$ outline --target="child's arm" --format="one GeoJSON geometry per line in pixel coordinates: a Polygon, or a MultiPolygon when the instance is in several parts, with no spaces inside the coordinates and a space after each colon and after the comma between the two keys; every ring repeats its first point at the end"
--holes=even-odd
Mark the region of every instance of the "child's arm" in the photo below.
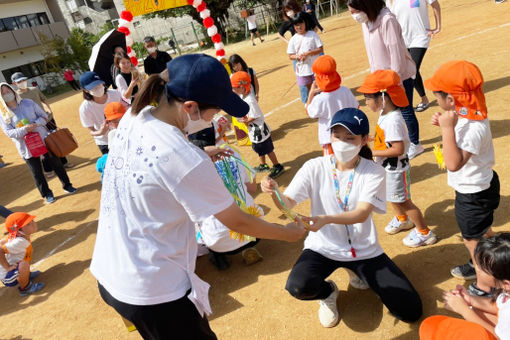
{"type": "Polygon", "coordinates": [[[465,287],[461,285],[456,285],[456,289],[449,291],[454,294],[459,295],[465,300],[468,305],[472,307],[487,313],[497,315],[498,309],[494,302],[489,298],[480,297],[476,296],[471,296],[465,287]]]}
{"type": "Polygon", "coordinates": [[[437,124],[442,128],[443,151],[446,168],[451,172],[457,171],[463,167],[471,157],[471,153],[461,149],[457,146],[454,129],[458,119],[457,113],[454,111],[447,111],[438,115],[436,114],[433,118],[437,119],[437,124]]]}
{"type": "Polygon", "coordinates": [[[255,96],[258,101],[259,98],[259,92],[260,88],[257,76],[254,73],[254,78],[255,92],[255,96]]]}
{"type": "Polygon", "coordinates": [[[403,141],[392,141],[394,142],[390,142],[392,146],[384,150],[372,150],[372,152],[373,156],[380,157],[385,157],[389,158],[394,157],[398,157],[404,154],[405,150],[403,141]]]}
{"type": "Polygon", "coordinates": [[[254,121],[255,119],[256,118],[251,118],[247,116],[243,117],[245,118],[241,118],[243,119],[238,121],[240,121],[246,124],[247,124],[254,121]]]}
{"type": "Polygon", "coordinates": [[[308,99],[306,104],[307,112],[307,113],[310,117],[310,115],[308,112],[308,107],[311,103],[314,97],[321,92],[320,88],[317,86],[316,81],[313,81],[310,89],[308,99]]]}
{"type": "Polygon", "coordinates": [[[1,247],[0,256],[0,265],[5,268],[6,271],[8,271],[12,270],[16,268],[16,265],[9,265],[5,256],[5,251],[3,247],[1,247]]]}
{"type": "Polygon", "coordinates": [[[304,52],[301,55],[303,60],[310,56],[322,54],[324,50],[322,45],[318,48],[310,51],[304,52]]]}

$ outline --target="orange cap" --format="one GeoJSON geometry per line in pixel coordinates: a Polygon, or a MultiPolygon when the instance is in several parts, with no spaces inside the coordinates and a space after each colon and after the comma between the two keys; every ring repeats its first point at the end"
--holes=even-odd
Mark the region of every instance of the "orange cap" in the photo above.
{"type": "Polygon", "coordinates": [[[358,92],[366,94],[372,94],[380,92],[386,92],[390,97],[394,104],[399,107],[407,107],[409,104],[404,88],[400,84],[400,78],[396,72],[388,69],[389,70],[377,70],[373,73],[368,75],[365,79],[361,87],[357,89],[358,92]]]}
{"type": "Polygon", "coordinates": [[[318,87],[324,92],[331,92],[337,90],[341,85],[341,78],[339,74],[336,70],[336,62],[330,55],[324,55],[317,58],[313,64],[312,69],[315,74],[315,80],[318,87]]]}
{"type": "Polygon", "coordinates": [[[231,84],[233,88],[238,87],[243,87],[245,88],[247,93],[249,93],[250,89],[251,78],[249,74],[243,71],[239,71],[234,73],[233,74],[230,79],[231,80],[231,84]]]}
{"type": "Polygon", "coordinates": [[[109,121],[117,119],[122,118],[124,114],[126,111],[126,109],[122,103],[118,102],[112,102],[108,104],[107,104],[104,110],[104,113],[107,121],[109,121]]]}
{"type": "Polygon", "coordinates": [[[453,96],[455,103],[457,113],[462,117],[473,120],[482,120],[487,118],[487,110],[485,98],[482,90],[482,86],[484,82],[483,77],[478,67],[472,63],[464,60],[457,60],[448,62],[439,67],[432,77],[425,81],[425,86],[432,91],[442,91],[453,96]]]}
{"type": "Polygon", "coordinates": [[[10,214],[6,219],[6,223],[5,221],[7,232],[9,233],[10,237],[15,237],[18,231],[27,225],[34,220],[36,216],[30,215],[24,212],[17,212],[10,214]]]}

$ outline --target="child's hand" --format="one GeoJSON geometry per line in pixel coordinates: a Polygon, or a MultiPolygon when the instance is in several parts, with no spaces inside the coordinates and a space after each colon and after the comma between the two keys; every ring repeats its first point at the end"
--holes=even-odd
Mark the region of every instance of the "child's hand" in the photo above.
{"type": "Polygon", "coordinates": [[[316,216],[310,217],[302,216],[303,223],[304,222],[308,224],[307,229],[311,231],[316,232],[321,229],[324,225],[328,224],[327,217],[328,216],[322,215],[318,215],[320,216],[316,216]]]}
{"type": "Polygon", "coordinates": [[[468,305],[470,305],[472,304],[471,300],[471,296],[465,287],[461,285],[457,285],[456,288],[456,289],[449,291],[453,294],[456,295],[461,296],[468,305]]]}
{"type": "Polygon", "coordinates": [[[311,93],[316,94],[320,93],[321,91],[317,84],[315,80],[312,83],[310,90],[311,93]]]}
{"type": "Polygon", "coordinates": [[[303,237],[306,232],[306,230],[300,218],[297,218],[295,222],[290,223],[285,226],[285,240],[289,242],[296,242],[303,238],[303,237]]]}
{"type": "Polygon", "coordinates": [[[441,113],[440,112],[436,112],[435,115],[434,113],[431,119],[431,124],[435,126],[439,126],[439,118],[441,115],[441,113]]]}
{"type": "Polygon", "coordinates": [[[261,190],[266,193],[273,193],[274,189],[278,190],[278,186],[277,182],[267,176],[261,180],[261,190]]]}
{"type": "Polygon", "coordinates": [[[454,294],[450,292],[443,292],[443,301],[445,305],[445,308],[449,310],[457,313],[463,315],[463,313],[467,310],[469,310],[469,306],[466,302],[463,297],[458,294],[454,294]]]}
{"type": "Polygon", "coordinates": [[[446,111],[439,116],[438,119],[438,123],[440,127],[445,128],[454,128],[458,120],[458,116],[456,112],[451,110],[447,111],[446,111]]]}

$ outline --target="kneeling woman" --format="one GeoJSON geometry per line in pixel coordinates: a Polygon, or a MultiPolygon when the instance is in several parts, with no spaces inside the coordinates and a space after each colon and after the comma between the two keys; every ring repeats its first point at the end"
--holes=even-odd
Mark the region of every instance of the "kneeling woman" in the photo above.
{"type": "MultiPolygon", "coordinates": [[[[352,108],[339,110],[334,116],[330,124],[332,145],[334,155],[315,158],[307,161],[295,176],[281,198],[286,207],[290,209],[298,203],[311,199],[311,218],[305,218],[310,224],[311,231],[305,241],[304,250],[291,271],[286,286],[290,294],[300,300],[320,300],[319,317],[321,324],[325,327],[334,327],[339,321],[337,306],[338,288],[332,280],[324,280],[339,267],[348,269],[351,277],[350,284],[357,288],[372,288],[393,315],[403,321],[412,322],[418,320],[422,313],[422,302],[417,292],[403,273],[384,252],[378,242],[376,229],[372,217],[372,211],[383,214],[386,210],[385,191],[385,176],[384,169],[372,161],[371,150],[366,146],[369,130],[368,119],[362,111],[352,108]]],[[[271,193],[276,204],[281,205],[273,190],[277,188],[277,183],[269,178],[262,181],[262,190],[271,193]]]]}

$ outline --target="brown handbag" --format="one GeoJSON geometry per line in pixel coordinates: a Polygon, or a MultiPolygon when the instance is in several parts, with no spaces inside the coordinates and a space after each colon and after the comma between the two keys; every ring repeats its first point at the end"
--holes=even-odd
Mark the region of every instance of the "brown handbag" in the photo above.
{"type": "Polygon", "coordinates": [[[60,158],[68,155],[72,152],[78,148],[78,144],[76,140],[70,130],[66,128],[58,128],[50,133],[45,139],[45,143],[47,148],[56,156],[60,158]]]}

